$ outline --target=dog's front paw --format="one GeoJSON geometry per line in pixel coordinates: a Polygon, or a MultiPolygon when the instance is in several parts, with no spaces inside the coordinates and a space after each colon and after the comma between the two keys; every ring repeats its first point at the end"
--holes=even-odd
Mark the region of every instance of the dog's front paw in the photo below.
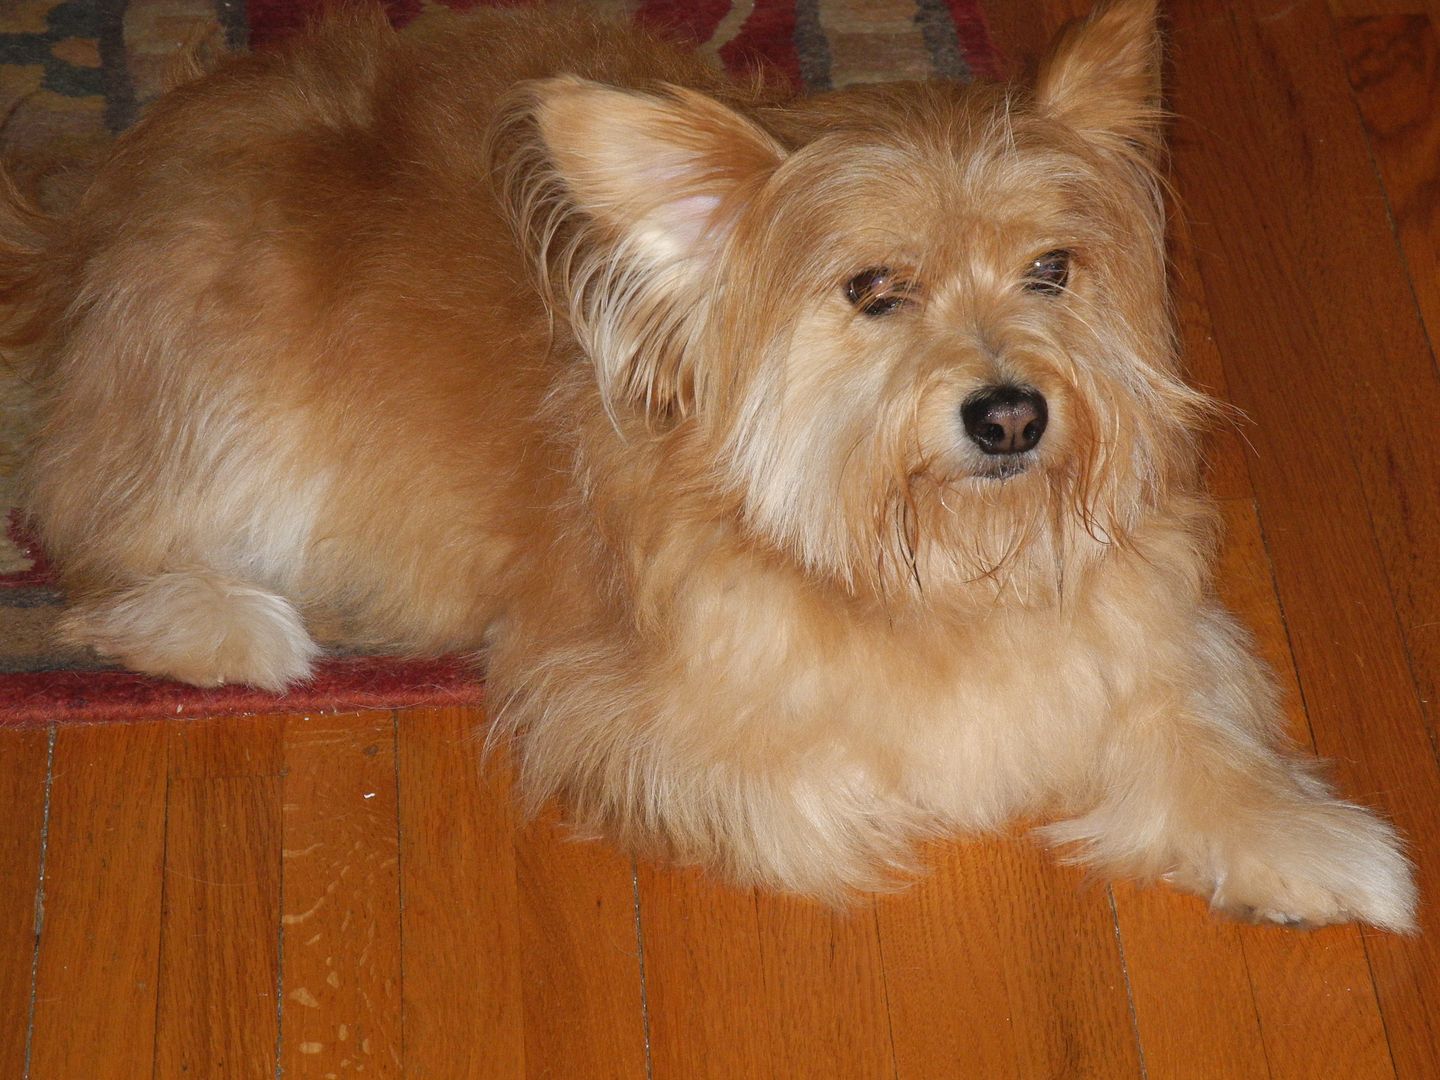
{"type": "Polygon", "coordinates": [[[1310,927],[1357,920],[1402,934],[1415,931],[1417,894],[1411,867],[1392,828],[1367,810],[1347,803],[1326,802],[1303,806],[1244,835],[1220,842],[1203,865],[1178,868],[1165,877],[1178,887],[1206,896],[1214,909],[1251,921],[1310,927]]]}

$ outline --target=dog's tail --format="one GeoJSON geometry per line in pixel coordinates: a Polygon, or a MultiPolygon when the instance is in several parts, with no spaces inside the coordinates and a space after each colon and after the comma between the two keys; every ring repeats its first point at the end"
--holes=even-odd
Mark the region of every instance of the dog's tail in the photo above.
{"type": "Polygon", "coordinates": [[[30,366],[29,359],[59,319],[63,305],[58,288],[62,271],[57,254],[61,220],[44,212],[33,199],[24,194],[8,172],[0,165],[0,360],[23,371],[30,366]]]}

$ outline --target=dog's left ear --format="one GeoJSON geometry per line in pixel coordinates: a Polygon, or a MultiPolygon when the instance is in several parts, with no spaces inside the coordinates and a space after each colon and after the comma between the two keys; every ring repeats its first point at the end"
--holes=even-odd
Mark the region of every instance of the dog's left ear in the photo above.
{"type": "Polygon", "coordinates": [[[699,367],[693,342],[711,296],[718,261],[742,210],[784,156],[778,144],[755,124],[721,103],[698,92],[671,86],[656,95],[617,88],[568,75],[530,83],[522,106],[538,139],[508,200],[560,303],[594,364],[608,407],[629,402],[651,415],[687,413],[697,405],[707,382],[724,374],[699,367]],[[557,238],[568,245],[561,259],[554,249],[557,238]],[[537,206],[547,220],[535,221],[537,206]]]}
{"type": "Polygon", "coordinates": [[[1066,124],[1090,138],[1138,150],[1151,157],[1159,151],[1161,120],[1160,94],[1161,39],[1158,31],[1155,0],[1114,0],[1096,9],[1089,17],[1071,25],[1061,33],[1039,71],[1035,99],[1066,124]]]}
{"type": "Polygon", "coordinates": [[[680,87],[669,87],[664,97],[619,89],[570,76],[548,80],[537,88],[539,130],[557,169],[582,210],[628,237],[640,254],[660,267],[680,273],[698,273],[723,240],[737,208],[729,204],[747,183],[773,169],[782,156],[777,144],[748,120],[708,96],[680,87]]]}

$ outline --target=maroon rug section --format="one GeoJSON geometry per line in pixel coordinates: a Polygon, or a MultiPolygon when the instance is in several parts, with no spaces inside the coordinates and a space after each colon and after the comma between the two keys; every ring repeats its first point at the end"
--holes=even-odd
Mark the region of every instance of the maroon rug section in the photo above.
{"type": "Polygon", "coordinates": [[[991,81],[1002,81],[1008,74],[1003,58],[994,44],[982,10],[976,0],[946,0],[946,5],[955,29],[960,47],[970,71],[975,78],[991,81]]]}
{"type": "Polygon", "coordinates": [[[44,552],[26,528],[19,510],[11,510],[4,523],[6,535],[15,546],[31,563],[29,569],[7,574],[0,574],[0,600],[13,590],[53,587],[55,583],[54,573],[44,552]]]}
{"type": "Polygon", "coordinates": [[[322,662],[312,680],[281,696],[240,686],[205,689],[120,671],[53,671],[13,674],[0,678],[0,726],[35,726],[53,723],[99,723],[173,717],[198,717],[283,712],[342,712],[410,707],[441,707],[480,704],[485,696],[474,667],[455,657],[438,660],[403,660],[388,658],[355,658],[322,662]]]}
{"type": "MultiPolygon", "coordinates": [[[[117,670],[94,657],[59,644],[52,632],[64,600],[52,569],[16,513],[3,523],[12,562],[29,563],[26,568],[0,574],[0,622],[6,641],[0,641],[0,725],[74,724],[275,712],[325,712],[431,706],[475,705],[483,701],[483,685],[473,664],[462,659],[412,660],[377,657],[333,658],[320,663],[313,679],[281,697],[240,686],[206,690],[117,670]]],[[[718,49],[720,60],[733,72],[763,69],[800,89],[808,82],[813,90],[828,85],[829,47],[816,21],[816,8],[802,0],[755,0],[744,21],[718,49]]],[[[912,11],[899,5],[880,20],[901,25],[947,15],[954,34],[931,41],[932,73],[953,77],[1001,78],[1001,65],[976,0],[919,0],[912,11]]],[[[635,0],[634,20],[679,40],[704,43],[715,37],[733,6],[733,0],[635,0]]],[[[287,38],[326,12],[371,5],[377,0],[244,0],[250,47],[265,48],[287,38]]],[[[394,24],[402,27],[433,7],[517,6],[530,0],[381,0],[394,24]]],[[[864,8],[866,0],[850,0],[837,6],[864,8]]],[[[75,0],[80,8],[101,0],[75,0]]]]}

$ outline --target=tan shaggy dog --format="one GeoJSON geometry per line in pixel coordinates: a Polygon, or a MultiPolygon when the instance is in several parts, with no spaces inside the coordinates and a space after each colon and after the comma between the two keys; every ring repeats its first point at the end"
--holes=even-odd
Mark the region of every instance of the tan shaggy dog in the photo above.
{"type": "Polygon", "coordinates": [[[748,881],[832,898],[892,881],[916,836],[1050,814],[1045,836],[1106,873],[1170,881],[1235,914],[1292,924],[1359,918],[1396,931],[1414,928],[1415,888],[1393,831],[1368,811],[1338,800],[1279,733],[1275,689],[1210,585],[1216,518],[1198,483],[1195,430],[1209,403],[1180,380],[1167,307],[1154,4],[1125,0],[1063,35],[1032,87],[880,86],[798,100],[731,82],[686,52],[569,10],[484,12],[396,35],[376,19],[329,25],[273,53],[227,58],[154,104],[66,215],[47,217],[9,190],[0,211],[0,295],[11,357],[29,367],[45,401],[27,484],[28,508],[72,595],[67,634],[136,669],[204,685],[238,681],[277,690],[308,676],[316,620],[345,619],[356,641],[412,653],[482,652],[501,738],[516,754],[530,802],[561,796],[577,825],[748,881]]]}

